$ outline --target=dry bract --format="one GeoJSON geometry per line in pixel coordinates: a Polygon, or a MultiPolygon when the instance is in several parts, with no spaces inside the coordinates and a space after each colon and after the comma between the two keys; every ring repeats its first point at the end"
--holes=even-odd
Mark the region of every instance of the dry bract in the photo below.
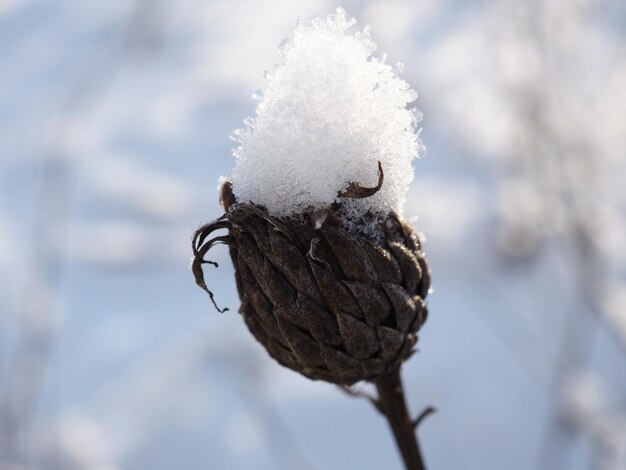
{"type": "Polygon", "coordinates": [[[360,235],[353,235],[343,228],[333,209],[329,208],[322,218],[319,213],[302,217],[278,218],[271,216],[261,205],[228,203],[234,201],[228,183],[223,190],[226,213],[217,220],[198,229],[194,237],[194,255],[193,270],[198,284],[213,296],[206,286],[202,270],[205,254],[217,243],[228,244],[235,269],[238,290],[241,301],[240,312],[253,335],[279,363],[308,377],[343,385],[350,385],[361,380],[373,381],[382,375],[398,369],[403,361],[409,357],[417,340],[417,332],[426,319],[427,309],[424,301],[430,285],[430,273],[415,231],[393,213],[381,222],[383,235],[376,240],[360,235]],[[228,229],[228,235],[208,239],[218,229],[228,229]]]}

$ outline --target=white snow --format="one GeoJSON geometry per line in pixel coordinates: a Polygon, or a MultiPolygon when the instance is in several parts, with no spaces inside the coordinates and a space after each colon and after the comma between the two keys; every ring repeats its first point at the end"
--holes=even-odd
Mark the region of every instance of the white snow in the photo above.
{"type": "Polygon", "coordinates": [[[347,20],[344,9],[339,8],[325,19],[314,18],[308,23],[298,22],[293,37],[280,43],[282,63],[266,74],[266,89],[254,94],[259,101],[255,118],[245,118],[245,128],[235,130],[230,137],[239,144],[233,151],[237,163],[231,178],[234,192],[239,202],[252,202],[265,206],[273,216],[290,216],[326,208],[335,201],[342,201],[348,219],[357,223],[367,211],[381,215],[393,211],[400,214],[408,187],[413,178],[412,160],[423,150],[417,125],[421,118],[421,111],[406,106],[417,98],[417,94],[399,75],[403,64],[386,65],[384,55],[379,59],[371,55],[376,48],[370,37],[369,26],[353,33],[347,31],[357,22],[352,18],[347,20]],[[338,198],[338,193],[346,190],[351,181],[365,187],[375,187],[378,181],[378,161],[383,165],[384,185],[374,196],[362,199],[338,198]]]}

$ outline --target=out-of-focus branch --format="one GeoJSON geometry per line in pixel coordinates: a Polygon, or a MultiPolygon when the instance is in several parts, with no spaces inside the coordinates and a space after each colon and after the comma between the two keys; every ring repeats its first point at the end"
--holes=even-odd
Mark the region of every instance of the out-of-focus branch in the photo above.
{"type": "Polygon", "coordinates": [[[138,1],[132,14],[120,29],[120,34],[113,37],[98,50],[93,51],[74,77],[62,102],[54,135],[41,160],[41,171],[31,237],[32,250],[26,268],[26,280],[22,290],[22,299],[19,305],[17,341],[6,376],[7,385],[0,396],[0,465],[18,465],[28,461],[32,443],[31,425],[33,414],[39,399],[58,321],[57,298],[62,281],[67,234],[71,221],[72,202],[75,184],[73,168],[81,150],[80,133],[75,127],[76,118],[93,104],[112,80],[128,53],[143,36],[137,34],[143,22],[142,18],[151,18],[150,31],[159,25],[151,9],[158,2],[138,1]]]}
{"type": "Polygon", "coordinates": [[[599,204],[596,198],[605,184],[603,173],[610,173],[611,159],[601,153],[593,131],[579,132],[575,130],[587,105],[583,100],[583,91],[570,87],[581,84],[583,80],[572,81],[572,75],[580,73],[579,53],[574,53],[583,43],[584,23],[591,5],[557,0],[548,4],[544,2],[510,3],[510,11],[516,11],[513,33],[534,59],[532,73],[520,79],[516,76],[504,81],[514,102],[518,103],[517,126],[518,143],[507,160],[509,177],[504,179],[502,187],[505,193],[512,180],[526,185],[526,193],[536,202],[536,211],[530,221],[511,211],[513,243],[519,238],[545,244],[551,239],[561,239],[559,250],[573,262],[572,290],[574,297],[565,315],[565,323],[559,343],[549,393],[554,413],[550,411],[539,459],[539,468],[564,468],[564,449],[571,441],[557,427],[560,386],[573,370],[584,366],[593,348],[594,340],[601,327],[626,353],[626,338],[607,315],[602,298],[611,279],[604,257],[598,248],[605,220],[599,219],[599,204]],[[579,114],[566,114],[572,109],[581,109],[579,114]],[[522,224],[522,231],[516,224],[522,224]]]}

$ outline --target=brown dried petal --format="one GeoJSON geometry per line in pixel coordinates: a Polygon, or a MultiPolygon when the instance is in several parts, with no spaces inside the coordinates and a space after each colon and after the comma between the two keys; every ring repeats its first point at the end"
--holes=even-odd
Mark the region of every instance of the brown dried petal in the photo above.
{"type": "Polygon", "coordinates": [[[403,288],[394,284],[383,284],[383,288],[389,297],[393,305],[398,329],[405,334],[408,330],[416,315],[416,308],[415,304],[411,298],[403,288]]]}
{"type": "Polygon", "coordinates": [[[403,275],[403,284],[406,290],[411,294],[415,293],[419,282],[421,279],[422,275],[420,266],[414,254],[401,244],[394,242],[389,244],[390,249],[400,265],[403,275]]]}
{"type": "Polygon", "coordinates": [[[241,232],[236,235],[238,241],[237,245],[239,253],[253,274],[256,279],[263,275],[265,261],[254,240],[247,232],[241,232]]]}
{"type": "Polygon", "coordinates": [[[385,327],[382,326],[377,328],[378,335],[381,346],[381,356],[384,358],[389,358],[394,357],[404,344],[405,338],[399,331],[393,328],[385,327]]]}
{"type": "Polygon", "coordinates": [[[359,380],[358,378],[361,374],[361,370],[360,361],[359,361],[340,351],[329,347],[322,347],[322,354],[327,365],[330,370],[341,370],[343,378],[342,382],[353,382],[359,380]]]}
{"type": "Polygon", "coordinates": [[[364,372],[367,376],[375,376],[379,375],[385,371],[385,366],[386,362],[381,359],[375,358],[371,358],[363,361],[361,365],[364,372]]]}
{"type": "Polygon", "coordinates": [[[220,188],[220,192],[219,203],[223,206],[226,211],[231,206],[236,203],[236,199],[233,192],[232,187],[232,183],[229,181],[225,181],[220,188]]]}
{"type": "Polygon", "coordinates": [[[410,331],[414,333],[418,331],[421,326],[423,325],[426,320],[427,312],[427,307],[425,301],[420,297],[416,295],[412,297],[414,302],[416,306],[416,316],[413,322],[410,326],[410,331]]]}
{"type": "Polygon", "coordinates": [[[299,314],[311,332],[311,335],[317,340],[326,344],[339,346],[342,342],[336,319],[330,312],[322,308],[315,303],[304,296],[300,295],[297,303],[299,314]]]}
{"type": "Polygon", "coordinates": [[[374,269],[365,251],[355,239],[343,229],[330,226],[325,228],[321,231],[328,242],[346,277],[350,280],[357,281],[371,285],[378,285],[378,278],[374,269]]]}
{"type": "Polygon", "coordinates": [[[388,228],[387,233],[393,237],[398,238],[398,241],[406,246],[415,253],[421,251],[419,240],[414,230],[403,220],[398,217],[395,213],[390,213],[390,221],[395,230],[391,233],[388,228]]]}
{"type": "Polygon", "coordinates": [[[273,314],[279,323],[283,324],[284,322],[294,325],[300,325],[300,313],[297,309],[290,306],[285,306],[277,305],[274,310],[273,314]]]}
{"type": "Polygon", "coordinates": [[[344,283],[350,289],[357,301],[363,313],[366,322],[372,327],[374,327],[382,324],[392,311],[392,306],[389,300],[379,288],[374,288],[360,283],[344,281],[344,283]]]}
{"type": "Polygon", "coordinates": [[[317,283],[321,291],[323,296],[330,306],[331,310],[336,311],[341,310],[356,315],[361,315],[358,304],[348,289],[331,273],[326,269],[314,261],[310,261],[310,265],[317,283]]]}
{"type": "Polygon", "coordinates": [[[357,198],[357,199],[369,197],[373,195],[381,189],[384,179],[384,175],[381,163],[379,160],[378,165],[378,173],[379,177],[378,182],[376,186],[371,188],[361,186],[361,185],[355,182],[350,182],[346,191],[338,193],[338,197],[353,198],[357,198]]]}
{"type": "Polygon", "coordinates": [[[280,232],[276,230],[270,230],[269,238],[271,249],[269,253],[273,262],[297,290],[303,292],[311,298],[319,298],[320,294],[311,271],[307,262],[296,246],[292,243],[280,232]]]}
{"type": "Polygon", "coordinates": [[[430,288],[431,278],[431,274],[430,269],[427,264],[425,256],[422,254],[418,259],[422,273],[422,277],[417,289],[417,294],[423,298],[427,298],[426,297],[430,288]]]}
{"type": "Polygon", "coordinates": [[[387,283],[400,284],[402,281],[402,273],[398,262],[391,256],[390,252],[383,248],[368,241],[362,240],[361,245],[367,253],[368,257],[374,268],[381,283],[383,282],[387,283]]]}
{"type": "Polygon", "coordinates": [[[325,365],[321,352],[320,344],[294,326],[286,322],[282,321],[279,316],[279,328],[284,337],[288,342],[299,363],[307,367],[313,368],[325,365]]]}
{"type": "Polygon", "coordinates": [[[413,334],[408,334],[399,355],[401,358],[408,359],[415,352],[414,347],[417,341],[417,336],[413,334]]]}
{"type": "Polygon", "coordinates": [[[343,272],[339,263],[326,240],[315,236],[311,241],[309,245],[309,249],[307,255],[307,259],[311,259],[317,261],[335,276],[339,278],[343,278],[343,272]]]}
{"type": "Polygon", "coordinates": [[[339,327],[343,340],[346,351],[353,357],[357,359],[364,359],[375,353],[379,349],[378,339],[374,331],[364,323],[344,313],[337,312],[337,318],[339,327]]]}
{"type": "Polygon", "coordinates": [[[281,273],[275,269],[269,260],[265,259],[262,276],[257,277],[257,281],[266,295],[274,305],[278,305],[288,307],[293,307],[297,298],[296,290],[289,284],[281,273]]]}
{"type": "MultiPolygon", "coordinates": [[[[270,332],[277,328],[277,324],[276,319],[273,313],[273,307],[267,298],[263,293],[256,282],[244,282],[244,291],[247,299],[252,305],[260,321],[266,330],[270,332]]],[[[241,268],[248,269],[244,264],[239,267],[241,268]]]]}

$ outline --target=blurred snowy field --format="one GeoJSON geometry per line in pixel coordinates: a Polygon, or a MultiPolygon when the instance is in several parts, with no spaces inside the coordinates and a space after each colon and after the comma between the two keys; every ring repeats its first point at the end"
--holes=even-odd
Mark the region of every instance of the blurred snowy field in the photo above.
{"type": "MultiPolygon", "coordinates": [[[[366,401],[347,397],[334,387],[305,379],[271,362],[235,313],[238,302],[226,250],[214,252],[221,267],[206,274],[219,303],[232,311],[219,315],[193,280],[189,267],[191,233],[198,225],[220,215],[216,191],[218,176],[229,174],[234,164],[228,134],[255,110],[251,94],[264,86],[263,73],[280,59],[276,46],[292,32],[296,18],[330,14],[338,5],[322,0],[296,2],[263,0],[167,1],[0,0],[0,468],[15,469],[398,469],[402,467],[386,425],[366,401]]],[[[361,27],[370,23],[379,56],[386,51],[389,63],[405,62],[404,77],[421,95],[416,104],[424,113],[422,137],[429,153],[414,164],[416,176],[404,212],[424,234],[434,280],[429,319],[420,336],[419,351],[403,369],[412,411],[433,404],[439,411],[422,424],[419,431],[426,460],[432,469],[626,469],[626,187],[626,5],[618,0],[348,1],[342,5],[361,27]]]]}

